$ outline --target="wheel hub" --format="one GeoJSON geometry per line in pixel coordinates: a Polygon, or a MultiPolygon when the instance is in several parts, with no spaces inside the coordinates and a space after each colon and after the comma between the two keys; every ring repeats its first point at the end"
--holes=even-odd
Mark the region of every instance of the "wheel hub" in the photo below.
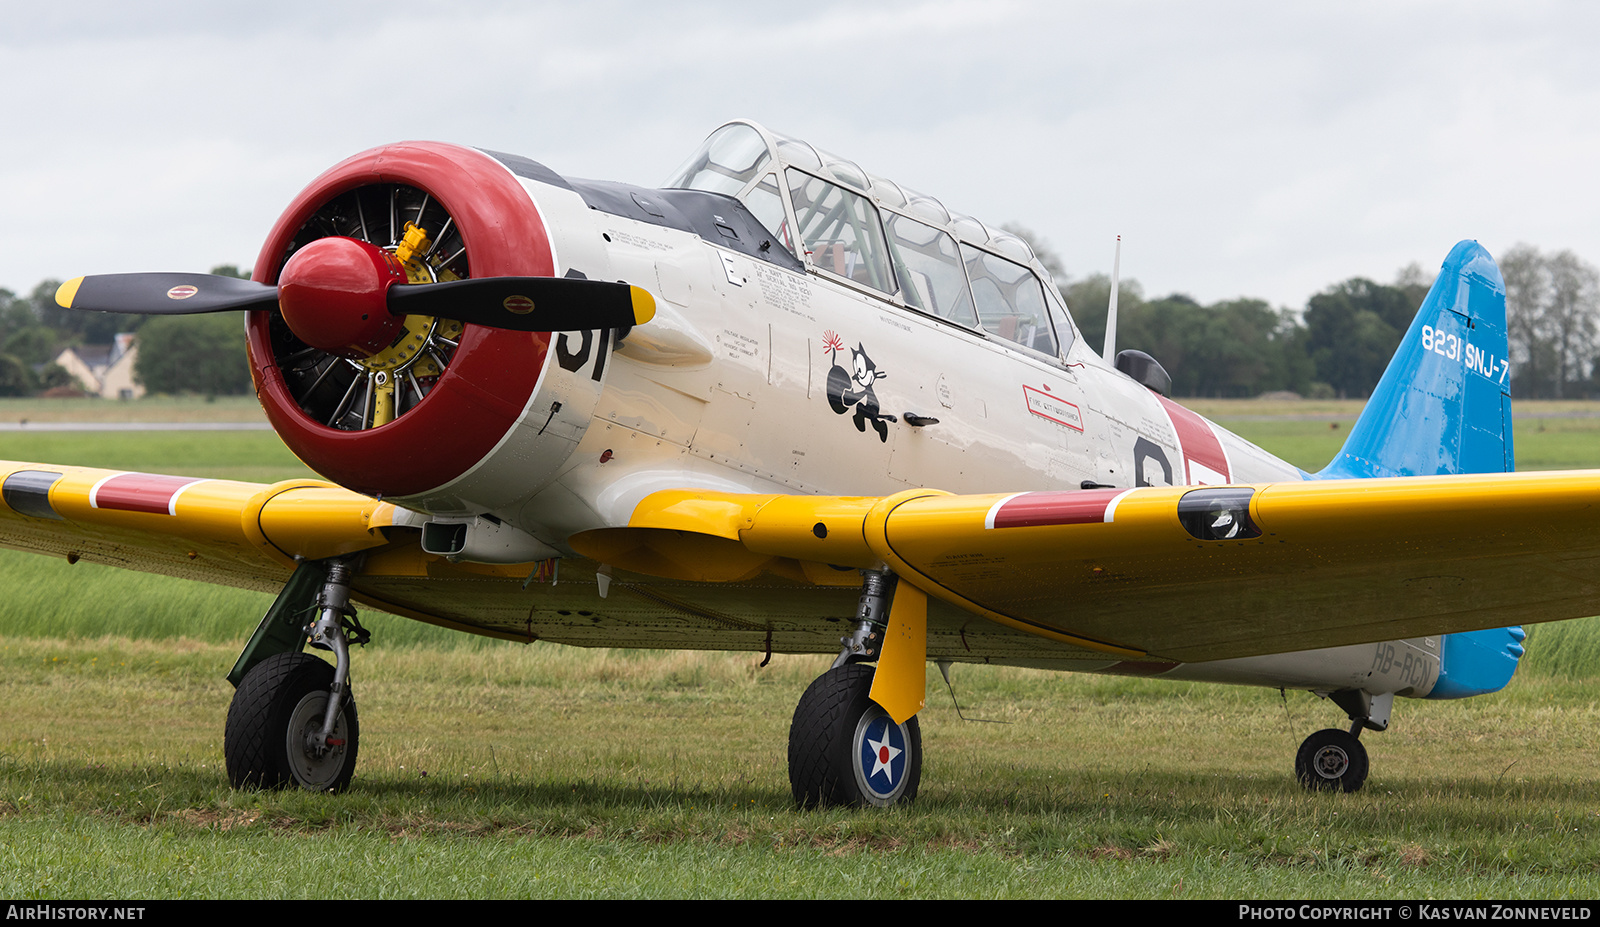
{"type": "Polygon", "coordinates": [[[1350,759],[1345,750],[1335,746],[1323,746],[1316,754],[1312,763],[1312,767],[1316,774],[1325,779],[1336,780],[1343,776],[1350,766],[1350,759]]]}
{"type": "Polygon", "coordinates": [[[897,724],[878,706],[874,705],[858,722],[854,742],[855,763],[853,767],[859,789],[873,804],[888,805],[896,801],[905,789],[911,760],[909,743],[903,726],[897,724]]]}
{"type": "Polygon", "coordinates": [[[348,741],[347,720],[343,711],[338,715],[331,736],[324,743],[320,737],[326,711],[328,692],[320,690],[306,694],[294,709],[287,727],[285,750],[293,776],[298,784],[312,790],[323,791],[334,787],[343,769],[348,741]]]}

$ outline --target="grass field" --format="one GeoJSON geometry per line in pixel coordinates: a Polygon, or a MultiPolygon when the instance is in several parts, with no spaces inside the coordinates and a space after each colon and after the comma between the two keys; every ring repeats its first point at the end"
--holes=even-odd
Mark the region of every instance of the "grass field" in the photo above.
{"type": "Polygon", "coordinates": [[[1329,721],[1327,708],[1306,695],[1002,670],[956,672],[967,714],[1011,724],[961,723],[943,698],[924,713],[925,789],[915,806],[890,813],[795,812],[784,779],[784,737],[794,697],[825,661],[790,657],[758,671],[751,656],[591,651],[500,645],[485,649],[377,648],[360,655],[357,691],[365,730],[358,787],[344,796],[229,791],[222,782],[216,741],[230,689],[216,677],[234,650],[222,645],[13,639],[0,645],[0,694],[7,706],[0,785],[0,893],[12,896],[547,897],[1328,897],[1591,896],[1600,878],[1600,805],[1592,791],[1594,709],[1589,683],[1528,678],[1504,696],[1451,704],[1408,704],[1395,730],[1370,740],[1376,773],[1358,795],[1307,795],[1289,780],[1287,761],[1301,735],[1329,721]]]}
{"type": "MultiPolygon", "coordinates": [[[[1305,734],[1341,720],[1333,706],[1302,693],[958,666],[954,678],[965,715],[1004,725],[958,720],[936,672],[922,719],[926,759],[920,800],[890,813],[797,812],[789,802],[784,751],[794,700],[827,659],[779,657],[762,670],[755,655],[611,651],[497,643],[364,612],[379,642],[356,655],[354,682],[364,728],[356,786],[345,796],[230,791],[221,769],[221,725],[232,690],[222,678],[268,597],[0,551],[0,897],[1158,897],[1590,897],[1600,893],[1600,792],[1596,791],[1600,625],[1593,620],[1533,628],[1529,656],[1504,693],[1455,703],[1403,701],[1390,731],[1365,737],[1374,769],[1358,795],[1306,795],[1291,779],[1293,751],[1305,734]]],[[[305,473],[269,432],[211,434],[0,434],[0,456],[267,480],[305,473]]],[[[1283,411],[1232,403],[1201,410],[1309,470],[1326,463],[1355,417],[1352,405],[1302,403],[1283,411]]],[[[1573,467],[1600,464],[1600,417],[1564,406],[1518,422],[1519,458],[1573,467]]]]}
{"type": "MultiPolygon", "coordinates": [[[[1339,450],[1364,403],[1354,400],[1328,401],[1186,400],[1184,404],[1301,468],[1313,472],[1325,466],[1339,450]]],[[[1600,467],[1600,402],[1580,401],[1564,402],[1526,401],[1514,405],[1516,456],[1519,470],[1578,469],[1600,467]]]]}
{"type": "Polygon", "coordinates": [[[255,396],[206,397],[197,396],[152,396],[133,401],[119,401],[96,398],[0,398],[0,423],[23,422],[265,422],[265,416],[255,396]]]}

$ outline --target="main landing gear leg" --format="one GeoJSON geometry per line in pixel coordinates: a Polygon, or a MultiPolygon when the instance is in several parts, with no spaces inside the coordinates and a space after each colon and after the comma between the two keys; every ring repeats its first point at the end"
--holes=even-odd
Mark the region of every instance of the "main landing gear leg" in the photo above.
{"type": "Polygon", "coordinates": [[[353,570],[350,563],[336,560],[326,565],[326,576],[316,600],[318,618],[308,632],[311,645],[335,654],[335,666],[299,651],[280,652],[259,661],[243,676],[230,706],[225,735],[225,756],[230,782],[236,787],[274,788],[291,784],[314,791],[340,791],[351,781],[358,749],[359,726],[355,703],[349,691],[350,641],[365,643],[371,636],[354,621],[354,609],[349,606],[349,583],[353,570]]]}
{"type": "Polygon", "coordinates": [[[832,668],[811,684],[798,703],[790,729],[789,766],[793,796],[800,806],[889,806],[914,799],[920,783],[921,749],[920,730],[915,714],[922,706],[921,690],[926,656],[926,594],[884,571],[865,571],[856,632],[841,641],[843,648],[832,668]],[[860,665],[860,661],[877,659],[878,668],[860,665]]]}
{"type": "Polygon", "coordinates": [[[1394,695],[1389,693],[1374,697],[1363,690],[1343,690],[1328,697],[1346,711],[1352,723],[1348,732],[1333,727],[1313,733],[1301,744],[1296,757],[1296,777],[1307,790],[1355,792],[1361,788],[1368,774],[1369,766],[1367,752],[1358,737],[1363,729],[1379,731],[1386,729],[1394,695]]]}

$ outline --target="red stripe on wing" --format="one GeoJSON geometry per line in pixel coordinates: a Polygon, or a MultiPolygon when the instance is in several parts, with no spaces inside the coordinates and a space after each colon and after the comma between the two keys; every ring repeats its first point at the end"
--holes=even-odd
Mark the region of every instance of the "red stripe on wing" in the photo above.
{"type": "Polygon", "coordinates": [[[171,507],[173,499],[182,489],[202,480],[196,478],[138,473],[128,473],[112,477],[99,484],[94,491],[91,503],[94,508],[161,514],[172,514],[171,507]]]}
{"type": "Polygon", "coordinates": [[[1093,490],[1038,492],[1020,494],[1004,502],[994,514],[993,528],[1001,528],[1076,524],[1103,522],[1109,502],[1126,491],[1119,489],[1098,489],[1093,490]]]}

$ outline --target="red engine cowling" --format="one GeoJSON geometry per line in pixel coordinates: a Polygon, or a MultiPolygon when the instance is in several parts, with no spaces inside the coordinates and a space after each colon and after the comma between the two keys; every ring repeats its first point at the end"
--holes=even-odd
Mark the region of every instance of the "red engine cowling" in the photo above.
{"type": "MultiPolygon", "coordinates": [[[[248,347],[257,393],[273,426],[296,456],[325,477],[363,493],[393,497],[417,496],[452,482],[486,458],[524,412],[544,367],[551,336],[413,319],[389,352],[370,359],[336,355],[301,342],[275,312],[253,312],[248,319],[248,347]],[[385,383],[390,407],[384,413],[385,383]]],[[[275,284],[286,261],[309,242],[329,236],[359,238],[390,250],[405,239],[408,221],[429,236],[409,262],[414,282],[472,276],[550,276],[555,268],[546,226],[529,194],[504,166],[481,152],[438,142],[406,142],[366,151],[334,166],[304,189],[276,222],[255,263],[254,280],[275,284]]]]}

